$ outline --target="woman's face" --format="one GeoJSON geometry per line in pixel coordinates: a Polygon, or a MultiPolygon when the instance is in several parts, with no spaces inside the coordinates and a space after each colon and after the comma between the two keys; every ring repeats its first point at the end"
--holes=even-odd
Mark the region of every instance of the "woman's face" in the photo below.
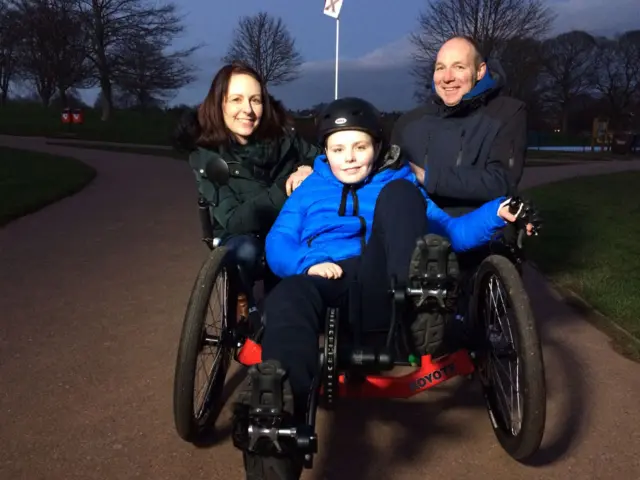
{"type": "Polygon", "coordinates": [[[345,130],[333,133],[326,139],[326,155],[332,172],[341,183],[348,184],[353,184],[361,182],[371,173],[374,161],[375,153],[375,149],[372,137],[365,132],[353,130],[345,130]]]}
{"type": "Polygon", "coordinates": [[[235,74],[230,77],[227,93],[223,103],[223,116],[225,124],[229,130],[233,133],[239,143],[243,144],[247,143],[249,137],[254,133],[258,126],[263,112],[263,101],[261,93],[261,87],[258,81],[249,75],[243,74],[235,74]]]}

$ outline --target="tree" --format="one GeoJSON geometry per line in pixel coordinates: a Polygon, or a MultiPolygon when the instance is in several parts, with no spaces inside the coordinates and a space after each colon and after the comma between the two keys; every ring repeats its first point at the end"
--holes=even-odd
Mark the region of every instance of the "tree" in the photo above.
{"type": "Polygon", "coordinates": [[[279,85],[287,83],[300,77],[300,68],[303,62],[302,57],[295,47],[295,42],[289,33],[281,18],[275,19],[263,11],[255,15],[242,17],[234,31],[232,41],[223,60],[226,63],[241,61],[249,65],[258,72],[266,84],[279,85]]]}
{"type": "Polygon", "coordinates": [[[504,48],[505,43],[513,39],[538,39],[547,33],[555,17],[542,0],[435,0],[427,5],[426,10],[419,15],[419,31],[411,35],[411,41],[416,48],[413,58],[414,62],[413,74],[419,82],[415,97],[424,98],[430,86],[433,73],[433,65],[438,49],[449,38],[456,35],[464,35],[469,36],[479,43],[483,55],[488,57],[504,48]]]}
{"type": "Polygon", "coordinates": [[[18,65],[18,49],[20,34],[16,26],[16,12],[10,9],[8,4],[4,1],[0,3],[0,105],[4,105],[7,101],[10,85],[16,74],[18,65]]]}
{"type": "MultiPolygon", "coordinates": [[[[161,4],[151,3],[144,0],[75,0],[83,16],[83,20],[89,33],[90,45],[88,56],[95,70],[95,75],[102,94],[102,120],[109,120],[113,106],[113,92],[116,79],[123,74],[131,63],[131,59],[125,60],[122,53],[130,50],[126,46],[134,44],[142,38],[151,44],[155,43],[164,46],[170,43],[185,30],[182,20],[177,13],[177,6],[172,3],[161,4]]],[[[191,53],[198,47],[193,47],[187,51],[191,53]]]]}
{"type": "Polygon", "coordinates": [[[57,89],[61,102],[66,105],[66,93],[69,89],[87,87],[92,85],[87,81],[90,77],[90,69],[86,59],[86,40],[80,19],[74,8],[74,0],[12,0],[12,11],[15,20],[15,24],[20,40],[17,46],[20,75],[35,86],[43,104],[47,107],[57,89]]]}
{"type": "Polygon", "coordinates": [[[616,39],[599,39],[595,63],[596,69],[595,87],[608,102],[611,116],[615,123],[632,105],[635,99],[640,100],[640,31],[628,31],[616,39]]]}
{"type": "Polygon", "coordinates": [[[567,132],[570,110],[577,99],[594,89],[596,66],[593,60],[596,46],[595,39],[587,33],[582,31],[571,31],[544,41],[542,47],[544,54],[542,79],[543,97],[544,101],[554,106],[559,112],[562,131],[567,132]]]}
{"type": "MultiPolygon", "coordinates": [[[[50,43],[51,56],[50,58],[51,66],[55,80],[59,98],[63,106],[69,106],[68,91],[80,88],[92,88],[95,84],[95,79],[92,74],[92,66],[87,57],[89,40],[87,31],[81,16],[75,7],[75,0],[47,0],[52,11],[50,43]]],[[[71,98],[75,94],[71,92],[71,98]]]]}
{"type": "Polygon", "coordinates": [[[536,98],[539,79],[543,66],[543,54],[540,42],[532,38],[515,38],[507,41],[499,53],[499,57],[501,64],[505,71],[508,82],[508,89],[511,95],[519,99],[528,103],[536,98]]]}
{"type": "Polygon", "coordinates": [[[121,96],[130,98],[130,103],[141,108],[155,107],[161,105],[178,89],[193,81],[195,77],[192,73],[192,67],[186,62],[192,50],[180,51],[169,54],[164,53],[161,46],[156,43],[151,43],[142,37],[130,43],[122,46],[119,55],[122,60],[119,71],[114,78],[121,96]]]}
{"type": "Polygon", "coordinates": [[[46,1],[32,0],[15,0],[12,5],[12,9],[15,13],[16,27],[21,39],[18,45],[18,54],[21,76],[34,86],[43,105],[48,106],[56,90],[56,81],[52,64],[53,53],[51,43],[51,39],[53,35],[53,29],[51,23],[52,10],[46,1]]]}
{"type": "Polygon", "coordinates": [[[497,55],[506,74],[507,85],[505,90],[510,95],[521,100],[527,104],[527,108],[529,123],[533,125],[539,124],[543,113],[543,105],[540,99],[540,78],[543,66],[543,56],[541,43],[537,39],[527,38],[514,38],[506,42],[497,55]]]}

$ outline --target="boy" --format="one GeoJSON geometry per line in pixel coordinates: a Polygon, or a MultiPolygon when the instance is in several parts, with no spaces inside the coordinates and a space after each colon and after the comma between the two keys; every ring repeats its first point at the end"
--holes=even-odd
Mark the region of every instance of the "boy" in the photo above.
{"type": "MultiPolygon", "coordinates": [[[[362,320],[377,325],[388,324],[390,316],[387,295],[389,279],[393,274],[401,284],[420,272],[414,271],[421,262],[414,261],[421,253],[415,242],[430,232],[450,238],[454,251],[464,251],[487,243],[496,231],[516,218],[508,211],[508,200],[501,198],[487,203],[473,212],[458,218],[450,217],[429,200],[406,162],[399,159],[399,150],[384,144],[381,116],[371,104],[359,98],[344,98],[331,103],[321,115],[318,126],[320,143],[327,153],[316,158],[313,172],[293,193],[285,204],[266,239],[266,257],[271,270],[282,279],[265,300],[265,328],[261,343],[263,363],[253,369],[266,374],[282,368],[288,377],[283,386],[285,410],[291,413],[293,423],[304,422],[308,394],[318,367],[318,337],[327,307],[345,305],[351,284],[357,282],[362,320]]],[[[298,479],[300,474],[300,461],[295,455],[259,458],[245,452],[247,474],[250,479],[250,469],[270,469],[283,479],[298,479]]],[[[410,321],[414,347],[418,351],[424,348],[426,320],[416,311],[410,321]]],[[[240,395],[239,404],[251,405],[252,388],[249,381],[240,395]]]]}

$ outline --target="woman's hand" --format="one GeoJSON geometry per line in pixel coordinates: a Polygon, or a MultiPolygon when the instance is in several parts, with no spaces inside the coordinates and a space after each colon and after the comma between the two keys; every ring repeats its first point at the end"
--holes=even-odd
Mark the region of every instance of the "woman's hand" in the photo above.
{"type": "Polygon", "coordinates": [[[330,262],[325,262],[323,263],[317,264],[309,268],[307,272],[309,276],[310,275],[320,276],[329,279],[337,279],[341,277],[343,273],[343,271],[340,266],[334,263],[330,262]]]}
{"type": "Polygon", "coordinates": [[[298,169],[289,176],[286,182],[286,193],[289,197],[293,191],[314,171],[310,166],[303,165],[303,166],[298,167],[298,169]]]}
{"type": "Polygon", "coordinates": [[[409,161],[409,165],[412,171],[415,175],[420,185],[424,185],[425,183],[425,169],[414,164],[410,162],[409,161]]]}

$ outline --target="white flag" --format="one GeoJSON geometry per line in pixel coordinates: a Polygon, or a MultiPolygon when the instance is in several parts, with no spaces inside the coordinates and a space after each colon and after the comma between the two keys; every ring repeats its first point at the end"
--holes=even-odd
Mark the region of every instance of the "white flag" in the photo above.
{"type": "Polygon", "coordinates": [[[325,0],[324,9],[324,14],[325,14],[336,19],[338,19],[343,2],[343,0],[325,0]]]}

